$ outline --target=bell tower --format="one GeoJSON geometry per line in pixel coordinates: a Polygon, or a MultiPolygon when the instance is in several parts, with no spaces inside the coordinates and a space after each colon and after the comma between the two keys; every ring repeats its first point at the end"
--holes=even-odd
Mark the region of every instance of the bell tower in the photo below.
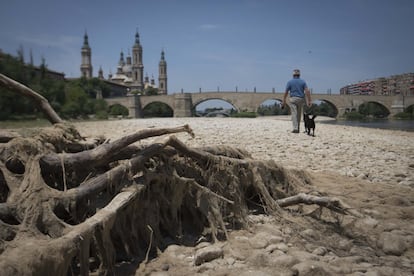
{"type": "Polygon", "coordinates": [[[132,72],[133,88],[142,91],[144,87],[143,82],[143,74],[144,68],[143,63],[142,52],[143,52],[141,44],[140,45],[138,30],[135,35],[135,44],[133,45],[132,52],[132,72]]]}
{"type": "Polygon", "coordinates": [[[81,71],[81,76],[87,78],[92,78],[92,72],[91,53],[91,49],[88,42],[88,36],[85,30],[84,41],[83,45],[81,49],[82,60],[80,69],[81,71]]]}
{"type": "Polygon", "coordinates": [[[161,55],[161,59],[159,63],[159,86],[158,88],[159,94],[167,94],[167,64],[165,60],[165,55],[164,50],[162,50],[161,55]]]}

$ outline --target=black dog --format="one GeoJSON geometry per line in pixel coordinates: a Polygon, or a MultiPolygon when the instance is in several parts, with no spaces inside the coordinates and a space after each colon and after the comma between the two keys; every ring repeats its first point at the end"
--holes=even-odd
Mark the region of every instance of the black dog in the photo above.
{"type": "Polygon", "coordinates": [[[311,128],[312,130],[312,136],[316,136],[314,135],[315,129],[315,123],[314,119],[318,116],[314,115],[312,115],[312,118],[310,114],[308,114],[304,113],[304,120],[305,132],[309,135],[311,135],[311,128]]]}

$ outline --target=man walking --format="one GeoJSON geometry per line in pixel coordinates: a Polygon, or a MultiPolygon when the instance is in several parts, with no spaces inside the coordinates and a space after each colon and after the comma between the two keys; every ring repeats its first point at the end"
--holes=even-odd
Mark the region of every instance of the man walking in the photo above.
{"type": "Polygon", "coordinates": [[[303,106],[305,103],[305,97],[308,108],[312,105],[311,99],[310,92],[305,81],[300,78],[300,70],[296,68],[293,72],[293,78],[289,81],[287,83],[283,99],[282,106],[283,109],[286,104],[286,99],[288,94],[290,95],[288,104],[290,108],[291,112],[292,125],[293,127],[292,133],[299,133],[299,129],[303,106]]]}

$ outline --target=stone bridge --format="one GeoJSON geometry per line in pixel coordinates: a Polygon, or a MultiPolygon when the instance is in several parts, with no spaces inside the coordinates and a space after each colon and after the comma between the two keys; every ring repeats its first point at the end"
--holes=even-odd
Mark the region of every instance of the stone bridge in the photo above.
{"type": "MultiPolygon", "coordinates": [[[[179,93],[168,95],[156,95],[152,96],[130,95],[125,97],[111,98],[105,98],[109,105],[120,104],[128,108],[130,117],[141,118],[143,109],[150,104],[157,102],[166,104],[172,109],[175,117],[191,117],[196,106],[201,103],[210,100],[223,100],[234,106],[237,111],[251,111],[256,112],[261,104],[267,100],[277,100],[281,101],[283,98],[283,93],[244,92],[204,92],[200,93],[179,93]]],[[[361,104],[371,102],[379,104],[386,108],[391,115],[401,112],[406,108],[414,104],[414,96],[379,96],[357,95],[321,94],[312,94],[312,101],[320,100],[324,101],[333,106],[336,110],[338,115],[342,115],[347,112],[357,110],[361,104]]]]}

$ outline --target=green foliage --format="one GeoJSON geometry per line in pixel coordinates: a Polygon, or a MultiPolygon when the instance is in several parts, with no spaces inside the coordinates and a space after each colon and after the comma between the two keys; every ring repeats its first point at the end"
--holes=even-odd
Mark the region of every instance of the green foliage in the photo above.
{"type": "Polygon", "coordinates": [[[407,107],[404,111],[406,113],[412,114],[411,115],[411,119],[412,117],[414,120],[414,105],[411,105],[407,107]]]}
{"type": "MultiPolygon", "coordinates": [[[[14,57],[7,54],[2,54],[0,57],[0,73],[1,73],[27,86],[43,96],[48,100],[58,113],[60,108],[65,102],[65,83],[63,80],[59,80],[48,78],[46,73],[48,69],[44,57],[42,60],[42,64],[37,68],[29,64],[24,64],[22,47],[18,50],[19,57],[14,57]]],[[[9,119],[20,116],[33,115],[38,115],[38,111],[35,105],[30,100],[25,97],[16,97],[16,94],[4,88],[0,88],[0,117],[2,120],[9,119]]]]}
{"type": "Polygon", "coordinates": [[[76,102],[72,101],[71,101],[64,104],[61,110],[61,115],[65,118],[76,118],[80,114],[80,110],[79,106],[76,102]]]}
{"type": "Polygon", "coordinates": [[[103,97],[107,97],[110,93],[110,89],[107,84],[103,81],[97,78],[93,78],[89,79],[82,77],[81,78],[69,81],[71,86],[75,86],[80,88],[91,98],[96,98],[98,91],[101,91],[103,97]]]}
{"type": "Polygon", "coordinates": [[[359,106],[359,113],[365,116],[370,116],[376,118],[383,118],[388,116],[390,114],[389,113],[385,107],[379,104],[372,102],[367,102],[369,103],[365,103],[359,106]]]}
{"type": "Polygon", "coordinates": [[[256,112],[252,112],[242,111],[243,112],[233,113],[230,115],[231,117],[242,118],[255,118],[257,117],[257,113],[256,112]]]}
{"type": "Polygon", "coordinates": [[[414,119],[414,114],[412,113],[405,112],[401,112],[396,114],[395,113],[394,118],[404,120],[409,120],[414,119]]]}
{"type": "Polygon", "coordinates": [[[313,114],[320,116],[336,117],[338,113],[334,106],[326,102],[323,101],[319,104],[312,104],[312,105],[311,109],[313,114]]]}
{"type": "Polygon", "coordinates": [[[156,88],[151,87],[147,87],[144,91],[144,95],[149,96],[154,95],[158,95],[158,89],[156,88]]]}
{"type": "Polygon", "coordinates": [[[95,115],[95,118],[100,120],[104,120],[108,119],[108,112],[103,110],[99,110],[101,111],[97,111],[95,115]]]}
{"type": "Polygon", "coordinates": [[[114,104],[116,105],[111,106],[109,111],[110,115],[116,116],[121,115],[124,117],[128,116],[129,114],[129,112],[127,108],[126,107],[119,104],[114,104]]]}
{"type": "MultiPolygon", "coordinates": [[[[91,114],[96,114],[99,112],[101,118],[108,118],[108,108],[107,103],[103,100],[96,100],[97,93],[101,92],[103,97],[109,96],[110,92],[109,86],[103,81],[97,78],[88,79],[84,78],[69,81],[57,80],[48,77],[48,71],[46,61],[42,57],[42,64],[37,68],[29,64],[24,64],[22,47],[18,50],[19,56],[15,57],[4,53],[0,57],[0,73],[5,75],[25,85],[45,97],[58,114],[65,118],[73,118],[86,117],[91,114]]],[[[0,119],[3,120],[30,115],[41,116],[36,107],[27,97],[16,97],[16,94],[4,88],[0,88],[0,119]]],[[[125,110],[116,112],[121,112],[121,115],[125,114],[125,110]]]]}
{"type": "Polygon", "coordinates": [[[172,117],[173,115],[173,110],[167,105],[163,103],[157,102],[155,102],[150,104],[144,108],[143,113],[144,117],[172,117]]]}
{"type": "Polygon", "coordinates": [[[360,120],[365,118],[366,117],[358,112],[354,111],[346,113],[345,112],[344,116],[346,120],[360,120]]]}
{"type": "Polygon", "coordinates": [[[258,107],[257,113],[262,116],[282,115],[283,115],[287,114],[288,110],[286,109],[282,109],[280,103],[278,102],[276,102],[272,105],[262,105],[258,107]]]}

